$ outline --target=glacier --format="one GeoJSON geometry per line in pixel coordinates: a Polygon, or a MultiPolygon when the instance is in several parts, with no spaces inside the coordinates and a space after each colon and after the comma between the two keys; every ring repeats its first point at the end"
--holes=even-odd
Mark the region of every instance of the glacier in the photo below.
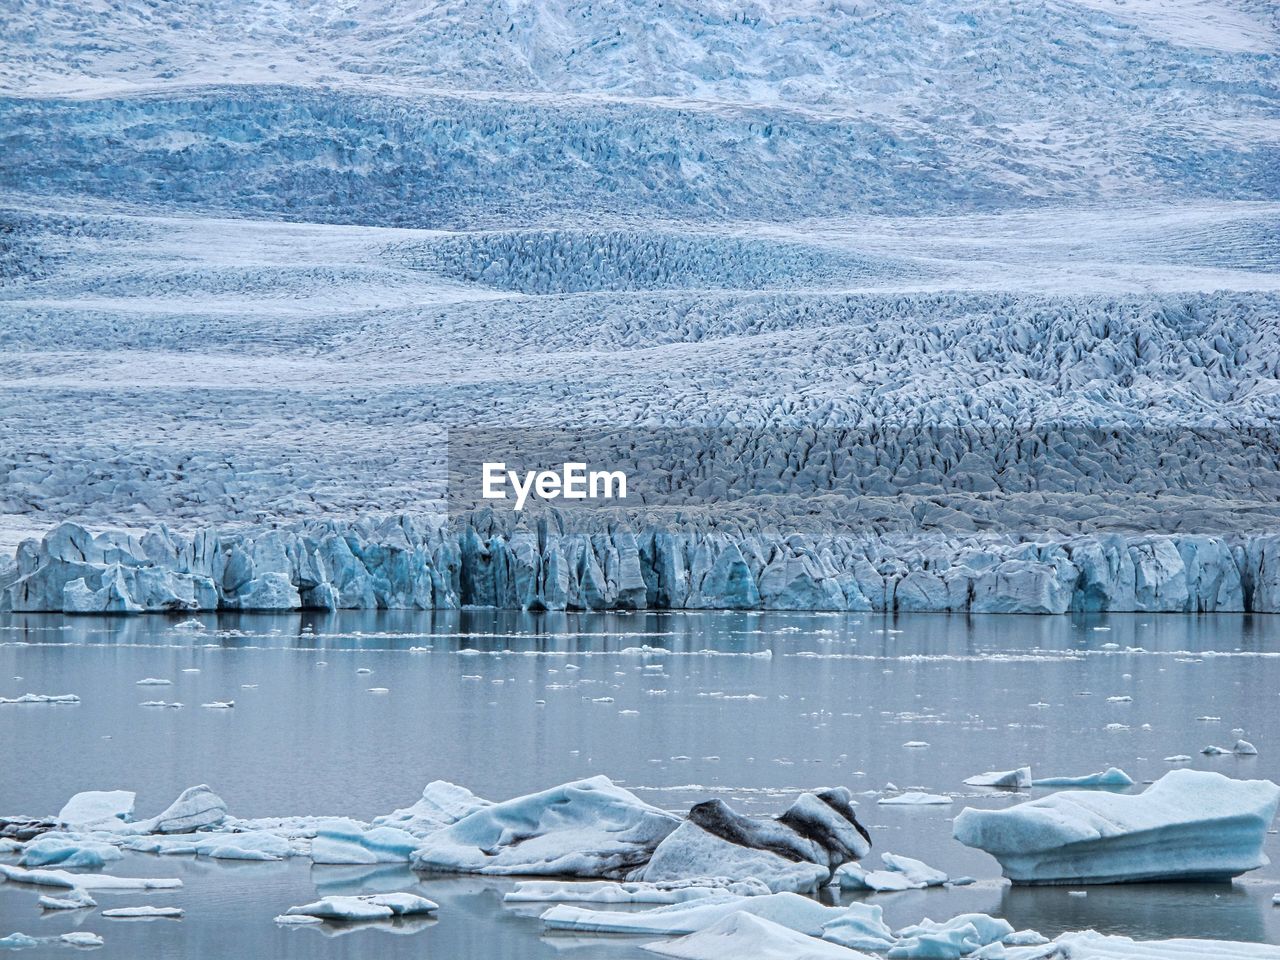
{"type": "Polygon", "coordinates": [[[1085,884],[1154,881],[1225,881],[1269,863],[1261,848],[1280,804],[1280,787],[1268,780],[1236,781],[1217,773],[1180,769],[1169,772],[1139,795],[1123,795],[1087,790],[1066,791],[1001,810],[964,809],[955,819],[953,833],[959,842],[985,851],[998,859],[1005,877],[1018,884],[1085,884]]]}
{"type": "Polygon", "coordinates": [[[6,160],[0,179],[0,610],[94,613],[488,606],[533,609],[768,609],[1063,613],[1068,611],[1267,612],[1280,609],[1275,539],[1279,532],[1280,163],[1276,154],[1276,17],[1247,0],[1076,0],[998,8],[968,0],[719,3],[561,0],[496,7],[393,1],[347,13],[277,0],[172,12],[44,0],[0,23],[0,119],[6,160]],[[459,468],[514,435],[548,446],[586,435],[594,454],[636,470],[642,495],[622,512],[507,523],[458,496],[459,468]]]}

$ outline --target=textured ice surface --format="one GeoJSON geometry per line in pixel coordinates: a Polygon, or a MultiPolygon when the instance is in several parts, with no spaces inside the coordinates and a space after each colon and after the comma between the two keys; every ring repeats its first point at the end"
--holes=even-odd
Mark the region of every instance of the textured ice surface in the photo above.
{"type": "Polygon", "coordinates": [[[637,878],[652,881],[691,879],[703,876],[724,876],[762,880],[772,891],[816,892],[843,863],[868,855],[871,844],[854,811],[848,789],[838,788],[800,796],[780,817],[767,820],[742,816],[717,799],[693,806],[687,820],[662,840],[637,878]]]}
{"type": "Polygon", "coordinates": [[[843,908],[822,905],[807,897],[788,892],[742,898],[728,894],[634,912],[604,911],[561,904],[551,908],[541,916],[547,929],[636,934],[688,934],[704,929],[727,916],[741,912],[773,921],[795,931],[817,937],[821,935],[823,924],[836,919],[844,912],[843,908]]]}
{"type": "Polygon", "coordinates": [[[172,889],[182,887],[182,881],[178,879],[153,879],[129,877],[117,877],[100,874],[77,874],[60,870],[30,869],[0,863],[0,875],[11,881],[42,886],[58,887],[73,890],[103,890],[107,891],[126,890],[172,889]]]}
{"type": "Polygon", "coordinates": [[[679,819],[642,801],[600,776],[480,808],[424,838],[412,855],[415,869],[488,874],[575,876],[587,878],[624,878],[631,870],[646,863],[661,840],[676,828],[679,819]]]}
{"type": "Polygon", "coordinates": [[[1009,789],[1029,789],[1033,784],[1030,767],[1022,767],[1009,771],[992,771],[970,777],[963,782],[967,785],[1009,789]]]}
{"type": "Polygon", "coordinates": [[[999,859],[1004,875],[1016,883],[1103,883],[1169,880],[1225,880],[1268,863],[1261,849],[1280,802],[1280,788],[1269,781],[1235,781],[1217,773],[1181,769],[1169,772],[1140,795],[1120,795],[1095,791],[1067,791],[1002,810],[965,809],[955,820],[954,835],[961,842],[984,850],[999,859]]]}
{"type": "Polygon", "coordinates": [[[733,958],[750,957],[760,960],[872,960],[871,956],[837,944],[817,939],[770,920],[737,910],[725,916],[715,923],[697,932],[673,939],[646,945],[646,949],[660,955],[688,960],[729,960],[733,958]]]}
{"type": "Polygon", "coordinates": [[[384,920],[399,916],[434,914],[439,906],[431,900],[409,893],[388,893],[382,894],[351,896],[329,896],[315,902],[289,908],[284,916],[312,917],[325,920],[384,920]]]}
{"type": "MultiPolygon", "coordinates": [[[[1065,934],[1054,941],[1055,951],[1046,955],[1064,960],[1200,960],[1211,957],[1215,960],[1280,960],[1280,947],[1264,944],[1217,940],[1183,939],[1152,941],[1138,941],[1122,936],[1109,936],[1091,931],[1065,934]]],[[[1020,954],[1010,950],[1011,960],[1017,960],[1020,954]]]]}

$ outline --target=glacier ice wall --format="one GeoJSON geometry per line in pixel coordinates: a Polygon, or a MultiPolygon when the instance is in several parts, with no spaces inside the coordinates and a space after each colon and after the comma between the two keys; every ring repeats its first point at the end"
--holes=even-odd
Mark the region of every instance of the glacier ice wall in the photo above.
{"type": "Polygon", "coordinates": [[[131,613],[143,611],[456,608],[471,605],[533,610],[722,609],[925,611],[1058,614],[1071,611],[1280,612],[1280,534],[1227,538],[1198,535],[1083,535],[1039,544],[991,534],[960,537],[788,535],[752,533],[713,523],[674,530],[609,522],[594,533],[564,533],[548,519],[519,530],[480,513],[463,520],[403,517],[372,523],[313,523],[289,529],[179,535],[162,527],[136,536],[106,533],[95,536],[70,522],[20,546],[15,560],[0,572],[0,610],[131,613]]]}

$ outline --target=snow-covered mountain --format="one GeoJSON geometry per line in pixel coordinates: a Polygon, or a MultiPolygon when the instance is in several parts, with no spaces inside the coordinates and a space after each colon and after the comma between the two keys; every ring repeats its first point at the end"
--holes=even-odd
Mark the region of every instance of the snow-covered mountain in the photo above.
{"type": "MultiPolygon", "coordinates": [[[[919,576],[1032,562],[1034,584],[983,602],[995,610],[1097,603],[1095,557],[1072,538],[1213,535],[1213,550],[1179,540],[1142,576],[1147,541],[1118,549],[1109,576],[1181,582],[1149,603],[1214,608],[1280,602],[1255,539],[1277,532],[1280,398],[1280,13],[1262,0],[1105,0],[731,3],[61,2],[17,0],[0,20],[0,140],[0,543],[67,521],[229,538],[209,555],[229,557],[249,527],[334,522],[360,542],[378,539],[368,517],[437,515],[445,503],[447,433],[459,437],[515,429],[553,445],[554,429],[571,426],[651,480],[629,520],[641,539],[667,527],[688,534],[686,572],[745,562],[761,603],[832,597],[834,578],[877,569],[856,591],[870,605],[973,606],[986,587],[920,587],[919,576]],[[770,556],[809,556],[786,532],[847,538],[804,576],[827,587],[769,593],[770,556]],[[705,537],[768,527],[751,548],[705,537]],[[704,429],[720,438],[712,449],[689,446],[704,429]],[[1201,581],[1196,564],[1233,566],[1201,581]],[[1023,556],[1032,541],[1064,553],[1023,556]]],[[[0,593],[61,557],[61,536],[0,575],[0,593]]],[[[473,570],[439,597],[515,600],[473,570]]],[[[554,596],[634,597],[635,589],[584,587],[581,552],[572,583],[554,596]]],[[[216,584],[234,606],[279,595],[248,580],[216,584]]],[[[270,553],[268,571],[307,596],[305,568],[270,553]]],[[[644,570],[682,550],[613,544],[644,570]]],[[[64,584],[39,581],[22,602],[56,605],[64,584]]],[[[744,600],[688,581],[681,589],[701,603],[744,600]]],[[[73,602],[121,592],[95,572],[73,602]]],[[[464,537],[451,546],[463,567],[479,556],[464,537]]],[[[475,527],[515,552],[505,525],[475,527]]],[[[552,547],[530,575],[543,594],[552,547]]],[[[1105,603],[1138,603],[1132,582],[1105,603]]],[[[594,544],[602,578],[613,561],[594,544]]]]}

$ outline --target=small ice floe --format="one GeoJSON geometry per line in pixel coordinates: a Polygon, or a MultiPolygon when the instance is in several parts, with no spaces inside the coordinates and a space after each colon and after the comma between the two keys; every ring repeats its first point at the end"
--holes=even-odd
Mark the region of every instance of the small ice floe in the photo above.
{"type": "Polygon", "coordinates": [[[1106,725],[1105,729],[1112,732],[1129,730],[1129,726],[1121,723],[1113,722],[1106,725]]]}
{"type": "Polygon", "coordinates": [[[1192,760],[1192,757],[1188,755],[1173,755],[1164,758],[1164,762],[1175,763],[1188,762],[1192,760]]]}
{"type": "Polygon", "coordinates": [[[242,683],[240,686],[241,689],[245,689],[250,690],[258,688],[259,684],[255,683],[242,683]]]}
{"type": "Polygon", "coordinates": [[[1196,720],[1200,722],[1220,722],[1222,718],[1218,716],[1206,716],[1198,716],[1196,720]]]}
{"type": "Polygon", "coordinates": [[[86,948],[103,946],[105,942],[102,937],[94,933],[86,931],[74,931],[60,935],[59,940],[64,943],[77,947],[84,947],[86,948]]]}
{"type": "Polygon", "coordinates": [[[789,891],[762,896],[740,897],[729,894],[658,907],[640,912],[606,911],[560,904],[543,913],[541,919],[547,929],[589,932],[667,935],[690,934],[707,928],[734,913],[743,913],[769,920],[786,928],[814,937],[820,936],[824,924],[845,914],[844,908],[824,906],[807,897],[789,891]]]}
{"type": "Polygon", "coordinates": [[[1266,780],[1232,780],[1220,774],[1182,768],[1171,771],[1141,794],[1100,794],[1090,791],[1066,791],[1003,810],[964,809],[955,820],[952,834],[963,843],[990,853],[1000,862],[1004,875],[1015,883],[1108,883],[1154,881],[1225,881],[1267,863],[1261,849],[1280,802],[1280,787],[1266,780]]]}
{"type": "Polygon", "coordinates": [[[882,797],[876,802],[881,805],[943,805],[953,803],[953,798],[948,796],[915,791],[908,791],[892,797],[882,797]]]}
{"type": "Polygon", "coordinates": [[[921,741],[909,741],[903,744],[903,748],[916,749],[928,748],[931,745],[927,742],[921,741]]]}
{"type": "Polygon", "coordinates": [[[990,771],[967,778],[964,782],[966,785],[984,787],[1006,789],[1028,789],[1032,786],[1031,767],[1022,767],[1008,771],[990,771]]]}
{"type": "Polygon", "coordinates": [[[185,706],[180,702],[170,702],[162,700],[155,700],[153,701],[145,701],[138,704],[142,707],[153,708],[162,708],[177,709],[185,706]]]}
{"type": "Polygon", "coordinates": [[[914,881],[902,873],[890,870],[867,870],[857,863],[845,863],[836,872],[834,880],[842,890],[869,890],[877,892],[895,892],[923,888],[926,884],[914,881]]]}
{"type": "MultiPolygon", "coordinates": [[[[327,896],[315,902],[289,908],[283,917],[307,917],[319,920],[342,921],[366,921],[387,920],[396,917],[429,915],[438,911],[438,904],[415,894],[402,892],[352,896],[327,896]]],[[[296,922],[287,919],[279,922],[296,922]]]]}
{"type": "Polygon", "coordinates": [[[1238,756],[1257,756],[1258,752],[1255,746],[1248,741],[1239,738],[1231,751],[1238,756]]]}
{"type": "Polygon", "coordinates": [[[643,948],[658,955],[689,960],[722,960],[729,957],[786,958],[793,960],[864,960],[866,955],[836,944],[822,941],[765,918],[741,912],[733,912],[700,930],[674,939],[647,944],[643,948]]]}
{"type": "Polygon", "coordinates": [[[130,820],[133,816],[136,794],[131,791],[117,790],[113,791],[86,791],[73,795],[57,814],[56,821],[59,825],[84,830],[93,828],[102,829],[117,827],[124,821],[130,820]]]}
{"type": "Polygon", "coordinates": [[[356,669],[356,674],[361,675],[367,675],[372,674],[373,670],[370,668],[365,667],[361,667],[356,669]]]}
{"type": "Polygon", "coordinates": [[[235,700],[219,701],[216,700],[202,704],[203,707],[211,709],[230,709],[235,707],[235,700]]]}
{"type": "Polygon", "coordinates": [[[207,629],[205,624],[198,619],[192,618],[180,622],[173,627],[174,631],[189,632],[201,632],[207,629]]]}
{"type": "Polygon", "coordinates": [[[1272,902],[1274,906],[1275,905],[1280,906],[1280,893],[1275,893],[1277,894],[1273,894],[1272,902]]]}
{"type": "Polygon", "coordinates": [[[0,939],[0,949],[21,949],[39,946],[39,941],[35,938],[31,937],[20,932],[16,932],[0,939]]]}
{"type": "Polygon", "coordinates": [[[8,698],[0,697],[0,705],[7,704],[77,704],[81,701],[78,696],[73,694],[53,695],[28,693],[15,698],[8,698]]]}
{"type": "Polygon", "coordinates": [[[1129,703],[1133,700],[1132,696],[1126,695],[1122,695],[1120,696],[1114,696],[1106,698],[1106,702],[1111,703],[1129,703]]]}
{"type": "Polygon", "coordinates": [[[1132,960],[1136,957],[1152,958],[1152,960],[1245,960],[1276,960],[1280,955],[1280,948],[1264,944],[1201,939],[1186,939],[1155,941],[1136,941],[1128,937],[1107,935],[1093,931],[1063,934],[1054,941],[1056,953],[1050,955],[1057,957],[1086,957],[1090,960],[1132,960]]]}
{"type": "Polygon", "coordinates": [[[44,895],[40,896],[38,902],[39,906],[46,910],[70,910],[97,907],[97,903],[88,893],[81,889],[75,888],[64,895],[56,897],[44,895]]]}
{"type": "Polygon", "coordinates": [[[1229,754],[1232,751],[1215,745],[1209,745],[1201,750],[1201,754],[1208,756],[1217,756],[1229,754]]]}
{"type": "Polygon", "coordinates": [[[389,688],[383,687],[373,687],[367,688],[366,692],[375,695],[382,695],[389,694],[389,688]]]}
{"type": "MultiPolygon", "coordinates": [[[[879,905],[854,901],[847,909],[843,915],[823,925],[822,939],[852,950],[865,950],[884,951],[895,945],[897,938],[883,920],[883,909],[879,905]]],[[[748,948],[741,956],[755,956],[755,952],[748,948]]],[[[788,952],[778,957],[804,956],[788,952]]],[[[865,955],[855,954],[860,957],[865,955]]]]}
{"type": "Polygon", "coordinates": [[[181,672],[188,674],[197,674],[201,672],[201,668],[191,667],[193,668],[183,668],[181,672]]]}
{"type": "Polygon", "coordinates": [[[158,686],[165,685],[172,685],[172,680],[161,678],[147,677],[136,682],[136,685],[158,686]]]}
{"type": "Polygon", "coordinates": [[[947,874],[920,861],[912,858],[886,852],[881,854],[881,859],[887,869],[902,875],[912,882],[925,887],[941,886],[949,881],[947,874]]]}
{"type": "Polygon", "coordinates": [[[739,881],[721,877],[710,877],[668,882],[627,882],[522,881],[504,895],[505,902],[571,902],[672,904],[728,894],[740,896],[755,896],[768,895],[771,891],[763,882],[752,878],[739,881]]]}
{"type": "Polygon", "coordinates": [[[64,888],[70,890],[135,890],[174,889],[182,887],[181,879],[153,879],[130,877],[120,877],[89,873],[78,874],[60,870],[31,869],[0,863],[0,875],[13,882],[64,888]]]}
{"type": "Polygon", "coordinates": [[[46,833],[25,844],[19,864],[26,867],[52,866],[100,869],[107,863],[122,859],[123,855],[114,845],[85,839],[79,839],[78,835],[46,833]]]}
{"type": "Polygon", "coordinates": [[[978,913],[967,913],[939,923],[928,919],[896,931],[898,942],[889,952],[889,957],[924,958],[957,958],[974,955],[985,947],[1003,943],[1006,937],[1015,936],[1014,928],[1005,920],[978,913]]]}
{"type": "Polygon", "coordinates": [[[1036,787],[1115,788],[1132,786],[1134,782],[1130,776],[1119,768],[1111,767],[1104,771],[1075,777],[1052,777],[1033,780],[1032,785],[1036,787]]]}
{"type": "Polygon", "coordinates": [[[103,917],[117,919],[144,919],[165,918],[180,919],[184,914],[184,910],[178,907],[168,906],[160,907],[148,905],[105,909],[100,912],[103,917]]]}

